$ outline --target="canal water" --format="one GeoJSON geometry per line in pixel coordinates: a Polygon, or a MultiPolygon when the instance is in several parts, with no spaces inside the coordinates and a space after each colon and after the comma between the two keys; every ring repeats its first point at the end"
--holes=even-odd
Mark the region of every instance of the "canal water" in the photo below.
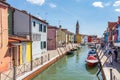
{"type": "Polygon", "coordinates": [[[96,74],[98,70],[97,66],[96,66],[92,68],[88,67],[86,64],[85,60],[87,56],[88,51],[90,50],[87,46],[83,46],[80,50],[74,52],[74,54],[72,55],[65,56],[60,60],[54,64],[44,71],[33,78],[32,80],[98,80],[98,77],[97,79],[96,74]]]}

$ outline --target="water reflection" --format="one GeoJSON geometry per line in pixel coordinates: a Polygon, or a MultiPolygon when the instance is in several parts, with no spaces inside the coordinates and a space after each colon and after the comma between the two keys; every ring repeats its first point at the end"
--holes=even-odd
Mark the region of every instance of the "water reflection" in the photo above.
{"type": "Polygon", "coordinates": [[[98,69],[97,65],[93,67],[89,67],[86,63],[85,65],[86,69],[90,74],[96,74],[98,70],[98,69]]]}

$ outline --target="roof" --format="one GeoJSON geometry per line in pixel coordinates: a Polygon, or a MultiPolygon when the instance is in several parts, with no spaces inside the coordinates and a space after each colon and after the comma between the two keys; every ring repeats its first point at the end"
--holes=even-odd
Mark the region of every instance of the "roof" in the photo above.
{"type": "Polygon", "coordinates": [[[6,5],[10,5],[9,4],[5,2],[7,1],[2,1],[0,0],[0,3],[2,3],[6,5]]]}
{"type": "Polygon", "coordinates": [[[31,42],[31,40],[21,37],[15,36],[9,36],[8,42],[11,42],[9,43],[14,42],[31,42]]]}
{"type": "Polygon", "coordinates": [[[108,27],[112,29],[117,23],[118,22],[108,22],[108,27]]]}
{"type": "Polygon", "coordinates": [[[47,28],[50,29],[58,29],[58,27],[49,25],[48,26],[47,28]]]}
{"type": "Polygon", "coordinates": [[[30,14],[31,17],[36,19],[46,24],[47,24],[49,23],[45,21],[47,20],[42,20],[39,18],[35,16],[31,15],[30,14]]]}
{"type": "Polygon", "coordinates": [[[25,10],[20,10],[16,8],[10,6],[10,8],[14,8],[16,10],[28,15],[33,18],[38,20],[46,24],[47,24],[49,23],[45,21],[47,20],[43,20],[33,15],[32,15],[25,10]]]}

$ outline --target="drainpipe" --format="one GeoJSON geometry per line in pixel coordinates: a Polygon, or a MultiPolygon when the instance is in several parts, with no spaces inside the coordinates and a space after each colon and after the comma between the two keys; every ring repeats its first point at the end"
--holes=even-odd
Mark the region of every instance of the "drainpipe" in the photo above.
{"type": "Polygon", "coordinates": [[[0,8],[0,20],[1,24],[0,27],[1,27],[0,34],[1,40],[0,43],[1,41],[0,46],[1,49],[3,45],[2,36],[2,10],[0,8]]]}
{"type": "MultiPolygon", "coordinates": [[[[12,62],[13,60],[13,80],[16,80],[16,71],[15,58],[15,53],[13,51],[13,56],[12,54],[13,58],[12,62]]],[[[17,47],[17,51],[18,53],[18,49],[17,47]]]]}
{"type": "MultiPolygon", "coordinates": [[[[29,12],[29,32],[30,40],[32,40],[32,36],[31,23],[31,16],[29,12]]],[[[31,43],[31,60],[30,64],[32,64],[30,66],[32,72],[33,67],[31,66],[33,66],[32,57],[32,41],[31,43]]]]}
{"type": "Polygon", "coordinates": [[[14,15],[15,9],[13,7],[12,16],[12,35],[14,35],[14,15]]]}

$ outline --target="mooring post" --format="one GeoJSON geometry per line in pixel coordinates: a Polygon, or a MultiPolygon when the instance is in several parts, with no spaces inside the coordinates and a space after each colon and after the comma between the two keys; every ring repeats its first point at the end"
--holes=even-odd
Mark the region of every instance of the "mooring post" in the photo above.
{"type": "Polygon", "coordinates": [[[13,80],[16,80],[16,66],[14,66],[13,69],[13,80]]]}
{"type": "Polygon", "coordinates": [[[110,80],[112,80],[112,69],[110,69],[110,80]]]}
{"type": "Polygon", "coordinates": [[[50,54],[48,52],[48,62],[50,59],[50,54]]]}
{"type": "Polygon", "coordinates": [[[41,56],[41,64],[43,64],[43,56],[41,56]]]}

